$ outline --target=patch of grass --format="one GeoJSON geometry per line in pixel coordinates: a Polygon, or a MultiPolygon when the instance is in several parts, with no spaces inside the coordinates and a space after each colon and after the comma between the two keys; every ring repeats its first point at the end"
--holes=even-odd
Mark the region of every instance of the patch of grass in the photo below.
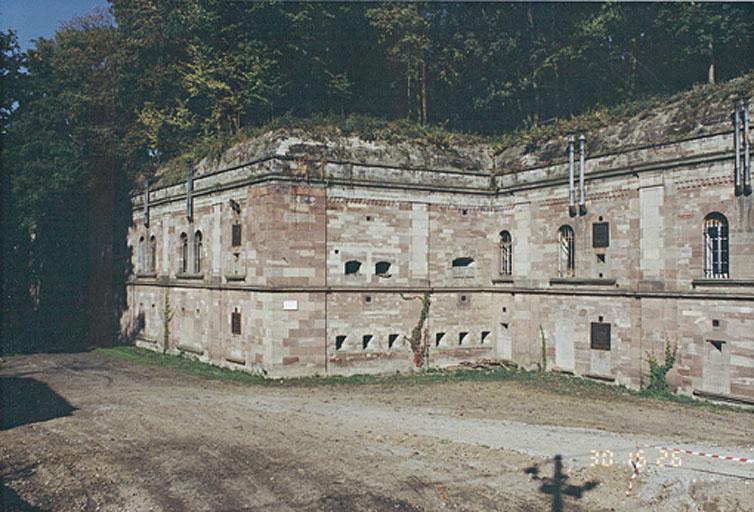
{"type": "Polygon", "coordinates": [[[243,371],[222,368],[182,356],[166,355],[133,346],[96,349],[99,353],[141,364],[153,365],[173,369],[180,373],[215,380],[235,381],[252,385],[290,387],[332,386],[347,385],[378,385],[391,387],[452,382],[492,382],[511,381],[538,390],[580,398],[607,400],[623,399],[642,401],[646,400],[675,402],[682,405],[709,408],[716,410],[753,411],[754,409],[742,409],[737,407],[709,402],[682,395],[648,393],[646,390],[634,391],[623,386],[549,372],[499,369],[483,371],[477,370],[453,370],[431,369],[408,373],[373,375],[364,374],[348,376],[331,375],[284,378],[271,378],[243,371]]]}

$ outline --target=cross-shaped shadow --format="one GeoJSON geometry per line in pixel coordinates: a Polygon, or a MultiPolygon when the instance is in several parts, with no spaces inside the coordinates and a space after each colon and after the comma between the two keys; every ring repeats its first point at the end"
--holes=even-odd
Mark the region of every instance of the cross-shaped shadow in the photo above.
{"type": "Polygon", "coordinates": [[[554,457],[554,470],[552,478],[539,476],[540,468],[536,465],[530,467],[525,470],[525,473],[530,475],[535,480],[541,481],[540,492],[547,494],[552,495],[552,512],[563,512],[563,497],[568,496],[577,499],[581,499],[585,492],[592,490],[600,483],[596,480],[588,481],[581,485],[572,485],[567,483],[569,476],[563,473],[562,460],[561,454],[554,457]]]}

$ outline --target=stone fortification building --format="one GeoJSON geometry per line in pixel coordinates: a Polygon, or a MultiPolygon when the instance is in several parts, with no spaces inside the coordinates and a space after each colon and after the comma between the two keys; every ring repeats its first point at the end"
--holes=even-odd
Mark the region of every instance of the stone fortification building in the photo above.
{"type": "Polygon", "coordinates": [[[444,148],[409,142],[366,141],[355,137],[316,135],[299,130],[275,131],[234,146],[216,163],[200,162],[191,174],[172,184],[165,178],[133,196],[133,223],[129,236],[133,267],[123,328],[140,346],[192,355],[214,364],[277,375],[405,371],[415,366],[409,338],[422,318],[423,296],[430,298],[422,339],[428,344],[425,365],[444,366],[466,360],[498,357],[530,368],[542,363],[544,350],[548,369],[612,381],[635,388],[648,383],[648,353],[662,355],[665,341],[678,345],[677,367],[683,392],[754,400],[754,218],[743,106],[728,97],[694,106],[683,100],[585,134],[563,134],[546,141],[502,148],[448,144],[444,148]],[[730,113],[738,111],[738,137],[730,113]]]}

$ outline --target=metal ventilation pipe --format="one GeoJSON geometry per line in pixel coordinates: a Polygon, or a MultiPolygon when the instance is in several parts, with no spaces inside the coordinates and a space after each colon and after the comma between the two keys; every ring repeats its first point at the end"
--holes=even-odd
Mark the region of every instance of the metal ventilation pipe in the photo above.
{"type": "Polygon", "coordinates": [[[144,223],[145,227],[149,227],[149,213],[150,215],[149,208],[150,208],[149,201],[149,179],[146,177],[144,187],[144,197],[143,201],[144,205],[144,223]]]}
{"type": "Polygon", "coordinates": [[[575,193],[574,159],[574,136],[570,133],[568,136],[568,189],[568,193],[569,215],[572,217],[576,216],[575,193]]]}
{"type": "Polygon", "coordinates": [[[734,127],[734,139],[735,161],[735,196],[741,195],[742,191],[741,168],[740,125],[740,103],[738,99],[734,103],[733,123],[734,127]]]}
{"type": "Polygon", "coordinates": [[[579,137],[579,215],[584,215],[587,213],[586,206],[585,183],[585,145],[586,137],[582,132],[579,137]]]}
{"type": "Polygon", "coordinates": [[[743,195],[750,195],[752,192],[751,178],[750,155],[749,130],[750,121],[749,110],[749,100],[748,98],[743,101],[743,182],[743,195]]]}
{"type": "Polygon", "coordinates": [[[193,220],[193,162],[190,161],[188,166],[187,177],[187,192],[186,215],[188,220],[191,221],[193,220]]]}

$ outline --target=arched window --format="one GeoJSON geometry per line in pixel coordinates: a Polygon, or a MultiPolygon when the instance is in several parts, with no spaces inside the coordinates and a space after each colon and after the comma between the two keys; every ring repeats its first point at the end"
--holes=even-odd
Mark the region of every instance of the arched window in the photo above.
{"type": "Polygon", "coordinates": [[[188,238],[186,233],[181,233],[180,238],[180,272],[184,273],[188,273],[188,238]]]}
{"type": "Polygon", "coordinates": [[[575,237],[573,229],[568,225],[564,225],[559,228],[559,277],[573,277],[575,273],[575,237]]]}
{"type": "Polygon", "coordinates": [[[729,240],[729,236],[728,221],[724,215],[715,212],[706,216],[704,220],[704,273],[706,278],[717,279],[725,279],[729,278],[729,252],[728,248],[729,240]]]}
{"type": "Polygon", "coordinates": [[[156,239],[155,235],[151,235],[149,245],[149,266],[150,272],[154,273],[156,272],[157,252],[157,246],[156,239]]]}
{"type": "Polygon", "coordinates": [[[500,239],[499,241],[500,245],[500,274],[506,276],[512,275],[512,239],[510,233],[506,230],[504,230],[499,233],[500,239]]]}
{"type": "Polygon", "coordinates": [[[137,272],[144,272],[146,268],[145,261],[146,248],[145,245],[145,236],[140,236],[137,249],[137,272]]]}
{"type": "Polygon", "coordinates": [[[203,246],[202,239],[202,235],[201,231],[196,231],[194,238],[194,273],[199,274],[202,270],[202,250],[203,246]]]}

